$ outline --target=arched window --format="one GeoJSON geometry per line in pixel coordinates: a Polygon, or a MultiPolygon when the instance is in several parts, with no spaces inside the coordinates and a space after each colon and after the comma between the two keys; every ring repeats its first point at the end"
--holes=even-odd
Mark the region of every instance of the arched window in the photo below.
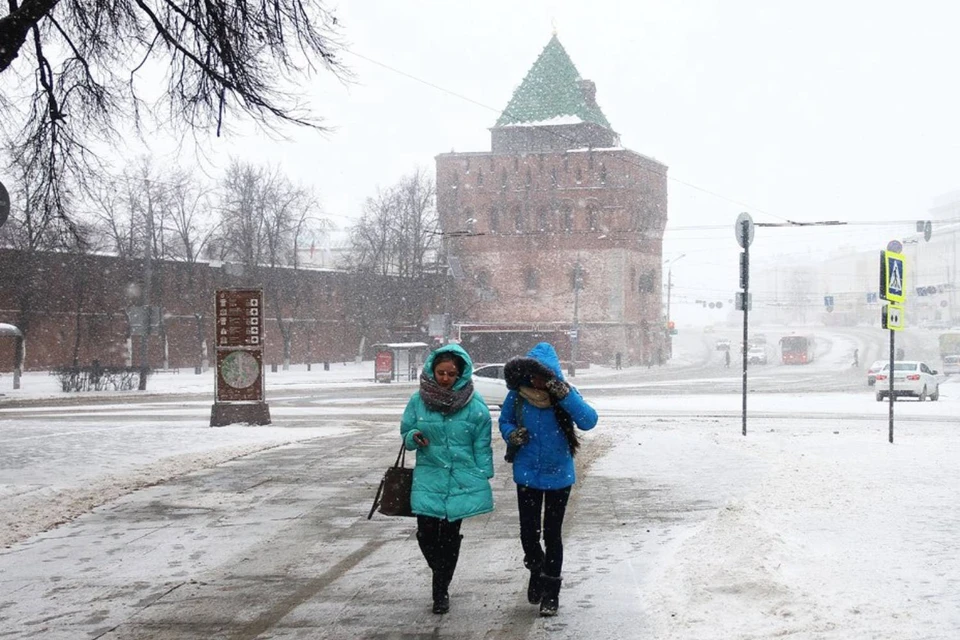
{"type": "Polygon", "coordinates": [[[478,167],[477,178],[477,186],[483,186],[484,175],[482,167],[478,167]]]}
{"type": "Polygon", "coordinates": [[[514,225],[516,233],[521,233],[525,231],[525,226],[524,211],[522,205],[516,205],[514,209],[514,225]]]}
{"type": "Polygon", "coordinates": [[[600,230],[600,208],[594,203],[589,203],[587,207],[587,215],[588,227],[590,231],[596,231],[600,230]]]}
{"type": "Polygon", "coordinates": [[[508,186],[508,182],[507,173],[506,169],[502,169],[500,179],[501,177],[501,189],[506,190],[508,186]]]}
{"type": "Polygon", "coordinates": [[[532,267],[527,267],[524,272],[524,277],[525,287],[527,291],[536,291],[539,287],[539,281],[537,271],[532,267]]]}
{"type": "Polygon", "coordinates": [[[537,221],[537,226],[540,232],[548,231],[550,227],[549,222],[549,208],[544,205],[538,208],[537,221]]]}
{"type": "Polygon", "coordinates": [[[499,232],[500,218],[500,212],[498,206],[492,206],[489,211],[489,230],[494,233],[499,232]]]}
{"type": "Polygon", "coordinates": [[[525,185],[527,189],[532,188],[532,172],[529,166],[526,170],[525,181],[525,185]]]}
{"type": "Polygon", "coordinates": [[[478,271],[476,276],[476,280],[478,288],[485,290],[489,289],[490,285],[490,275],[488,271],[484,269],[478,271]]]}
{"type": "Polygon", "coordinates": [[[573,232],[573,207],[571,202],[564,202],[561,206],[561,227],[563,231],[569,232],[573,232]]]}
{"type": "Polygon", "coordinates": [[[473,208],[467,208],[464,212],[464,229],[471,233],[475,232],[476,228],[476,220],[473,208]]]}
{"type": "Polygon", "coordinates": [[[601,162],[599,177],[601,185],[605,185],[607,181],[607,171],[605,165],[601,162]]]}
{"type": "Polygon", "coordinates": [[[583,175],[582,168],[578,166],[576,170],[575,178],[576,182],[579,186],[582,182],[583,175]]]}
{"type": "Polygon", "coordinates": [[[559,182],[557,172],[557,168],[552,166],[551,171],[551,186],[556,189],[559,185],[559,182]]]}

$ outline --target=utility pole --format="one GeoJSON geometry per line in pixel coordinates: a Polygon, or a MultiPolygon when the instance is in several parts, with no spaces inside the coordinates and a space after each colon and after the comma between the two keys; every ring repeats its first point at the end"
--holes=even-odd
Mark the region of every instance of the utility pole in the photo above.
{"type": "Polygon", "coordinates": [[[142,299],[144,312],[144,332],[141,337],[139,358],[140,362],[140,372],[138,389],[142,391],[146,390],[149,367],[148,341],[151,331],[152,317],[151,300],[152,278],[153,211],[152,198],[149,180],[146,180],[147,209],[144,258],[143,287],[142,299]]]}

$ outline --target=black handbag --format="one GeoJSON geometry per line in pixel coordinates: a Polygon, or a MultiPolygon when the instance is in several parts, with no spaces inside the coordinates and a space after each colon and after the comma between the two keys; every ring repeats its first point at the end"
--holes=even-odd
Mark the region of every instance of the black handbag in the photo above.
{"type": "Polygon", "coordinates": [[[375,511],[387,516],[411,517],[415,515],[411,510],[411,495],[413,476],[413,468],[405,468],[405,447],[402,443],[395,464],[387,469],[380,483],[368,516],[369,521],[375,511]]]}

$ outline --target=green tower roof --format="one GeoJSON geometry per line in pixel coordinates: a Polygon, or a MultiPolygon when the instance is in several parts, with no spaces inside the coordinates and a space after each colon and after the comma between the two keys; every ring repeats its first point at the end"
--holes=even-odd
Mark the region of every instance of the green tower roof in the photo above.
{"type": "Polygon", "coordinates": [[[590,122],[610,128],[610,124],[597,104],[586,96],[577,69],[555,34],[548,43],[512,97],[506,108],[496,122],[495,127],[518,125],[556,120],[558,124],[567,124],[579,121],[590,122]]]}

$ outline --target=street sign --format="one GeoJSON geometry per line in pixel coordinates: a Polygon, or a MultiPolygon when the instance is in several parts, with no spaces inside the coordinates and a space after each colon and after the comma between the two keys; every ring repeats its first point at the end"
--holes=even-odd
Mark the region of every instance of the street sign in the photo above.
{"type": "Polygon", "coordinates": [[[903,303],[905,299],[904,277],[905,261],[905,255],[889,250],[882,252],[880,297],[890,302],[897,303],[903,303]]]}
{"type": "Polygon", "coordinates": [[[240,423],[263,425],[271,423],[269,407],[265,400],[264,363],[264,306],[262,289],[230,289],[216,289],[215,296],[216,376],[215,401],[211,411],[211,426],[223,426],[240,423]]]}
{"type": "Polygon", "coordinates": [[[4,224],[8,218],[10,210],[10,200],[9,193],[1,181],[0,183],[0,227],[4,224]]]}
{"type": "Polygon", "coordinates": [[[218,348],[229,347],[259,347],[263,342],[262,290],[227,290],[219,290],[217,297],[217,339],[216,344],[218,348]]]}
{"type": "MultiPolygon", "coordinates": [[[[743,301],[744,293],[742,292],[736,292],[735,309],[740,311],[744,311],[744,305],[743,301]]],[[[747,311],[752,310],[752,293],[748,295],[747,302],[747,311]]]]}
{"type": "Polygon", "coordinates": [[[828,311],[832,310],[834,306],[834,297],[832,296],[824,296],[824,304],[828,311]]]}
{"type": "Polygon", "coordinates": [[[754,237],[754,224],[751,217],[748,213],[744,212],[737,217],[735,224],[735,236],[739,245],[744,249],[751,245],[754,237]],[[746,223],[746,242],[744,242],[744,223],[746,223]]]}
{"type": "Polygon", "coordinates": [[[903,246],[901,242],[897,240],[892,240],[888,242],[886,250],[890,252],[897,253],[902,253],[903,246]]]}
{"type": "Polygon", "coordinates": [[[888,304],[883,306],[882,317],[882,328],[894,331],[899,331],[904,329],[905,313],[904,308],[898,305],[892,304],[888,304]]]}

